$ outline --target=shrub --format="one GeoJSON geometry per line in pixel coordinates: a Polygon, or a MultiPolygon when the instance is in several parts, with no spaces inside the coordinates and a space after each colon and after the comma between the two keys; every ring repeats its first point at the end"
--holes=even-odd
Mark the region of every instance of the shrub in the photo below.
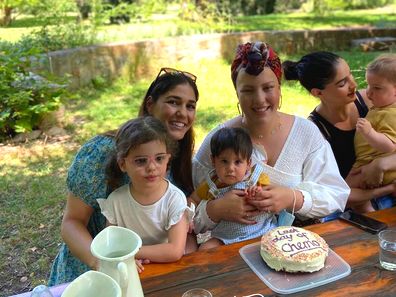
{"type": "Polygon", "coordinates": [[[60,104],[61,97],[65,92],[65,86],[56,83],[52,78],[46,77],[31,72],[34,60],[39,58],[37,48],[26,48],[19,44],[14,44],[2,42],[0,46],[0,138],[11,137],[17,133],[30,131],[37,127],[43,117],[49,112],[56,110],[60,104]]]}

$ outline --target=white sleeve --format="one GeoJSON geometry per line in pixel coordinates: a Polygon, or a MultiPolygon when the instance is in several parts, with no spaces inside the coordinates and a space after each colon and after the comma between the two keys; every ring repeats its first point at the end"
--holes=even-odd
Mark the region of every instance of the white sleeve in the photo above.
{"type": "Polygon", "coordinates": [[[107,199],[96,199],[100,207],[101,211],[101,213],[105,216],[107,220],[110,224],[117,225],[117,222],[115,214],[114,204],[112,203],[112,199],[110,199],[110,195],[107,199]]]}
{"type": "Polygon", "coordinates": [[[304,217],[313,218],[323,217],[335,212],[344,210],[350,191],[349,187],[341,176],[331,148],[328,142],[324,141],[322,145],[316,150],[310,153],[304,163],[303,174],[303,181],[297,185],[296,189],[301,191],[304,196],[304,202],[302,208],[298,211],[296,213],[304,217]]]}
{"type": "Polygon", "coordinates": [[[212,230],[217,224],[210,219],[206,211],[206,207],[208,202],[208,200],[201,200],[201,201],[197,207],[193,221],[194,223],[194,230],[196,234],[203,233],[209,230],[212,230]]]}
{"type": "Polygon", "coordinates": [[[165,227],[166,230],[168,230],[174,225],[178,223],[182,218],[185,212],[189,222],[193,220],[194,215],[195,211],[195,206],[189,207],[187,205],[187,200],[185,194],[178,188],[169,182],[170,191],[168,193],[169,196],[165,198],[168,200],[168,217],[167,224],[165,227]]]}

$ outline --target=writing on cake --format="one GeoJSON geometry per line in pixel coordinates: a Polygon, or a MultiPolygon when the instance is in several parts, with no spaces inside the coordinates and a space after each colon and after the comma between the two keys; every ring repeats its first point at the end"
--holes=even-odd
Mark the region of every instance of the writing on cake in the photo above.
{"type": "Polygon", "coordinates": [[[290,254],[292,256],[299,253],[311,250],[319,249],[323,249],[320,243],[314,238],[310,238],[306,232],[302,232],[295,228],[288,228],[290,229],[276,230],[276,234],[273,234],[274,238],[273,237],[272,242],[277,244],[281,246],[281,250],[286,253],[290,254]]]}

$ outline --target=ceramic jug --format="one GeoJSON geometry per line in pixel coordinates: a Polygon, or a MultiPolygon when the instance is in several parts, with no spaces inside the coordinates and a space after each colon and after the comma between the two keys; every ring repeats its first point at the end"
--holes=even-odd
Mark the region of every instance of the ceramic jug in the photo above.
{"type": "Polygon", "coordinates": [[[91,270],[84,273],[71,282],[62,293],[61,297],[79,297],[84,296],[107,297],[121,297],[121,288],[114,279],[103,273],[96,271],[91,270]]]}
{"type": "Polygon", "coordinates": [[[122,297],[144,297],[135,261],[135,255],[142,245],[142,241],[138,234],[126,228],[115,226],[109,226],[100,232],[93,240],[91,247],[91,251],[94,256],[99,259],[99,271],[104,273],[113,278],[119,285],[122,291],[122,297]]]}

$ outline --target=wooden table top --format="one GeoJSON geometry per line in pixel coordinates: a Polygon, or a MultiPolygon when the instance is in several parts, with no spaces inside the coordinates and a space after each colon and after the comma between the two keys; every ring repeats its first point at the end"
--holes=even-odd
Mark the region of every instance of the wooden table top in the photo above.
{"type": "MultiPolygon", "coordinates": [[[[204,288],[212,292],[214,297],[240,297],[255,294],[261,294],[265,296],[280,296],[265,285],[249,267],[241,257],[238,250],[243,246],[259,241],[259,239],[252,240],[186,255],[178,262],[166,264],[153,264],[145,265],[145,271],[140,275],[145,297],[178,297],[191,288],[204,288]]],[[[396,296],[396,272],[383,270],[379,263],[379,253],[378,236],[369,233],[340,220],[304,227],[319,234],[326,240],[330,247],[350,265],[352,270],[350,275],[331,283],[289,295],[290,296],[396,296]]],[[[396,229],[396,207],[368,214],[372,217],[388,224],[389,228],[396,229]]]]}

